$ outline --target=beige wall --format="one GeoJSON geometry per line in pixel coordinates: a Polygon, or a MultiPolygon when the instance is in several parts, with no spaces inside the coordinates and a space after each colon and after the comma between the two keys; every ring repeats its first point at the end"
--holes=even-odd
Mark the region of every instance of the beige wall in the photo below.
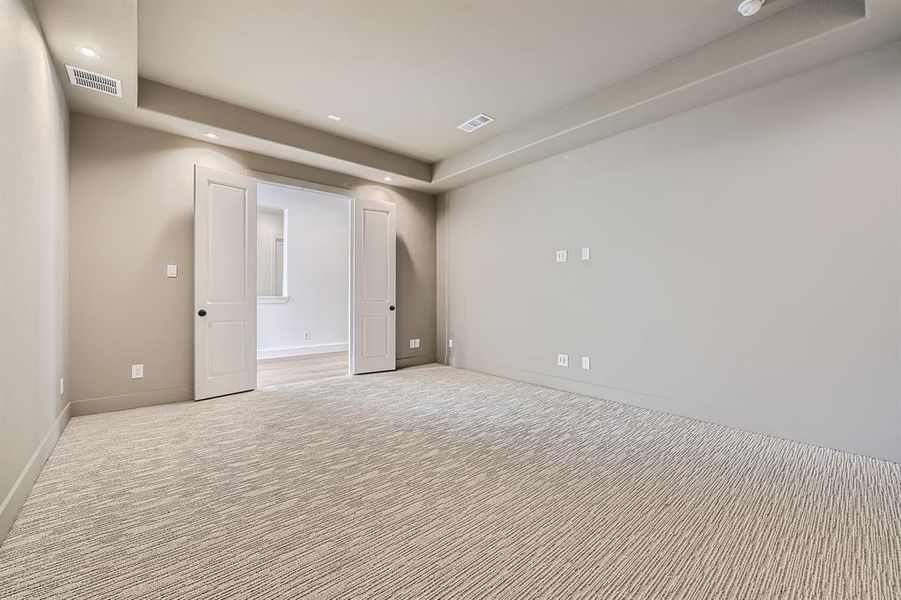
{"type": "Polygon", "coordinates": [[[433,196],[356,180],[350,177],[94,117],[73,114],[71,128],[71,243],[70,248],[71,392],[74,414],[152,403],[183,400],[191,397],[193,350],[193,171],[195,163],[232,172],[255,170],[349,189],[358,197],[383,198],[397,203],[398,365],[432,362],[435,354],[435,202],[433,196]],[[144,379],[130,380],[130,364],[144,363],[144,379]],[[179,278],[165,278],[166,263],[179,264],[179,278]],[[408,338],[421,337],[421,349],[408,349],[408,338]]]}
{"type": "Polygon", "coordinates": [[[0,131],[0,537],[1,541],[66,421],[65,401],[59,392],[59,379],[65,375],[66,321],[67,170],[68,115],[60,84],[50,63],[42,35],[29,1],[9,0],[0,3],[0,131]]]}
{"type": "Polygon", "coordinates": [[[448,247],[439,282],[447,278],[449,302],[439,324],[455,342],[449,363],[605,398],[871,456],[901,461],[901,251],[901,45],[895,43],[450,192],[442,215],[439,248],[448,247]],[[557,352],[570,355],[569,368],[556,367],[557,352]],[[568,249],[569,262],[555,264],[556,249],[568,249]],[[578,260],[583,245],[592,248],[589,262],[578,260]],[[580,356],[591,356],[591,370],[580,369],[580,356]]]}

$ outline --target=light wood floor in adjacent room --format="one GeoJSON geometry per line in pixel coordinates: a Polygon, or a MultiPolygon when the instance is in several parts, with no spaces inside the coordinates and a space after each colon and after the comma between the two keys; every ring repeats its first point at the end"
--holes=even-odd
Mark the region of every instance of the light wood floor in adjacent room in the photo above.
{"type": "Polygon", "coordinates": [[[347,375],[348,369],[348,352],[336,352],[315,355],[258,360],[257,388],[264,388],[273,386],[347,375]]]}

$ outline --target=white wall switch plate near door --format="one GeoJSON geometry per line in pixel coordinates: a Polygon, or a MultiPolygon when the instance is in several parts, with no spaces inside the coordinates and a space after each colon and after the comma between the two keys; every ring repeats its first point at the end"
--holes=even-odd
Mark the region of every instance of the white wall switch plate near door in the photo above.
{"type": "Polygon", "coordinates": [[[166,274],[167,278],[176,278],[178,274],[178,269],[177,264],[168,264],[166,270],[166,274]]]}
{"type": "Polygon", "coordinates": [[[584,357],[581,357],[581,368],[585,370],[589,370],[590,368],[590,357],[586,356],[582,356],[584,357]]]}
{"type": "Polygon", "coordinates": [[[560,367],[568,367],[568,355],[566,354],[558,354],[557,357],[557,366],[560,367]]]}
{"type": "Polygon", "coordinates": [[[131,379],[139,379],[144,377],[144,364],[133,364],[131,367],[131,379]]]}
{"type": "Polygon", "coordinates": [[[583,247],[581,250],[581,258],[583,261],[591,259],[590,258],[590,248],[588,247],[583,247]]]}
{"type": "Polygon", "coordinates": [[[453,348],[454,346],[454,341],[453,339],[449,339],[448,342],[448,346],[449,348],[453,348]]]}
{"type": "Polygon", "coordinates": [[[565,250],[557,250],[556,253],[556,262],[560,263],[565,262],[567,262],[567,250],[563,249],[565,250]]]}

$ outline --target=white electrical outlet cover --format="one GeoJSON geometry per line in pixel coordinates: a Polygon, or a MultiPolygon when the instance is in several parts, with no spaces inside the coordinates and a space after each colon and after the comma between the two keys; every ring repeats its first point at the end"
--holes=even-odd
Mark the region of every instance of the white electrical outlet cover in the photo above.
{"type": "Polygon", "coordinates": [[[178,274],[177,264],[167,264],[166,274],[167,278],[176,278],[178,274]]]}
{"type": "Polygon", "coordinates": [[[584,357],[581,357],[581,368],[587,370],[591,369],[590,368],[590,357],[586,356],[582,356],[584,357]]]}
{"type": "Polygon", "coordinates": [[[131,378],[136,379],[143,378],[144,374],[144,364],[135,364],[131,366],[131,378]]]}
{"type": "Polygon", "coordinates": [[[416,347],[415,345],[415,341],[414,339],[410,339],[409,342],[409,346],[411,349],[416,347]]]}
{"type": "Polygon", "coordinates": [[[581,258],[584,262],[584,260],[589,260],[590,258],[590,248],[588,247],[583,247],[581,250],[581,258]]]}
{"type": "Polygon", "coordinates": [[[448,346],[449,348],[453,348],[454,346],[454,341],[453,339],[449,339],[448,342],[448,346]]]}
{"type": "Polygon", "coordinates": [[[564,354],[558,354],[557,357],[557,366],[562,367],[567,367],[568,365],[568,355],[564,354]]]}
{"type": "Polygon", "coordinates": [[[563,249],[565,250],[557,250],[556,253],[556,262],[560,263],[568,261],[567,260],[567,250],[563,249]]]}

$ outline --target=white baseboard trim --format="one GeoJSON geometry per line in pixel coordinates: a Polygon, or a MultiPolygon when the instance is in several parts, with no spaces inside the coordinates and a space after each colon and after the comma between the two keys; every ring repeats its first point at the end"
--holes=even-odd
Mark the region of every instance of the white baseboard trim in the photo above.
{"type": "Polygon", "coordinates": [[[402,357],[396,358],[396,368],[399,369],[416,366],[433,363],[435,362],[435,355],[421,355],[423,356],[402,357]]]}
{"type": "Polygon", "coordinates": [[[8,493],[0,505],[0,544],[4,540],[40,473],[44,464],[49,457],[71,417],[71,403],[67,403],[53,423],[8,493]]]}
{"type": "Polygon", "coordinates": [[[265,349],[257,351],[257,359],[282,358],[320,354],[336,352],[348,351],[348,342],[324,344],[296,347],[265,349]]]}
{"type": "Polygon", "coordinates": [[[669,414],[707,423],[711,423],[809,445],[901,464],[901,447],[895,446],[895,450],[884,450],[892,446],[892,440],[868,439],[865,444],[837,444],[833,441],[821,439],[779,427],[785,419],[777,414],[755,414],[750,411],[727,407],[704,404],[638,391],[609,386],[479,361],[471,361],[466,364],[452,364],[453,367],[484,373],[626,405],[669,414]]]}
{"type": "Polygon", "coordinates": [[[73,417],[131,409],[135,408],[193,400],[193,386],[184,386],[180,387],[114,396],[102,397],[72,401],[71,413],[73,417]]]}

